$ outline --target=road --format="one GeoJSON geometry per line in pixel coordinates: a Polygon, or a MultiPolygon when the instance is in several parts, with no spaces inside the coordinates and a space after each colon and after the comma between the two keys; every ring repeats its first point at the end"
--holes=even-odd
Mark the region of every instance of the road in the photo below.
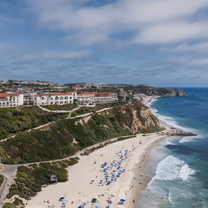
{"type": "Polygon", "coordinates": [[[17,171],[17,167],[19,166],[15,165],[7,165],[1,164],[0,166],[3,167],[3,170],[0,171],[0,174],[4,175],[4,181],[1,187],[0,192],[0,207],[4,206],[3,205],[3,197],[4,199],[9,192],[9,188],[12,183],[17,171]],[[7,179],[5,178],[8,177],[7,179]]]}

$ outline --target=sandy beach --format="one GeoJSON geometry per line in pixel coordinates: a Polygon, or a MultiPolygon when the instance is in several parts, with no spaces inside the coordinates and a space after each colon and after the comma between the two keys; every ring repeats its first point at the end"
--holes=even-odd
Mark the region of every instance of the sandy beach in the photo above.
{"type": "Polygon", "coordinates": [[[148,156],[149,149],[152,147],[155,142],[160,140],[165,135],[160,135],[155,133],[144,135],[140,134],[133,138],[111,144],[90,154],[89,156],[83,156],[77,155],[80,159],[79,163],[73,166],[68,168],[68,181],[64,183],[58,183],[54,185],[50,185],[42,189],[37,195],[27,202],[26,208],[49,207],[62,207],[62,203],[65,203],[65,207],[76,208],[85,203],[86,208],[96,207],[104,208],[108,207],[108,200],[112,202],[111,207],[133,207],[133,202],[134,196],[146,188],[147,182],[150,180],[146,177],[142,177],[140,172],[142,165],[148,156]],[[115,180],[108,185],[105,180],[106,172],[102,172],[106,168],[110,179],[115,180]],[[121,199],[126,200],[123,205],[118,205],[121,199]],[[97,202],[92,204],[91,201],[93,198],[97,198],[97,202]],[[65,197],[62,202],[58,201],[61,197],[65,197]],[[107,163],[107,165],[101,169],[101,165],[107,163]],[[137,185],[136,192],[134,187],[136,183],[137,185]],[[116,176],[120,173],[119,177],[116,176]],[[112,176],[113,173],[115,177],[112,176]]]}
{"type": "Polygon", "coordinates": [[[156,96],[146,96],[144,97],[143,97],[141,102],[145,105],[151,101],[153,97],[154,98],[156,96]]]}

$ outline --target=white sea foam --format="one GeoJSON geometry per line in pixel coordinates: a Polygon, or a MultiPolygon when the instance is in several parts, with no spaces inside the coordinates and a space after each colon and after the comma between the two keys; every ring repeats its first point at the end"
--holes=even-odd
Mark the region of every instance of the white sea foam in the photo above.
{"type": "Polygon", "coordinates": [[[151,99],[146,105],[148,107],[150,107],[154,101],[155,102],[158,98],[159,97],[155,97],[151,99]]]}
{"type": "Polygon", "coordinates": [[[184,143],[194,141],[194,139],[197,137],[184,137],[178,142],[180,143],[184,143]]]}
{"type": "MultiPolygon", "coordinates": [[[[174,127],[174,128],[183,130],[184,131],[190,132],[197,133],[196,130],[197,129],[187,128],[189,127],[184,127],[180,126],[176,120],[171,117],[162,115],[158,113],[158,110],[154,108],[151,108],[151,104],[150,106],[148,106],[153,114],[161,121],[163,122],[168,126],[174,127]]],[[[151,103],[157,100],[155,100],[154,100],[150,103],[153,104],[151,103]]]]}
{"type": "Polygon", "coordinates": [[[172,139],[172,137],[167,137],[166,140],[166,144],[169,145],[176,145],[171,141],[172,139]]]}
{"type": "Polygon", "coordinates": [[[185,166],[184,164],[180,170],[180,172],[179,177],[182,178],[183,181],[186,182],[187,182],[188,178],[190,175],[194,175],[195,173],[195,171],[193,169],[189,168],[189,167],[186,163],[185,166]]]}
{"type": "Polygon", "coordinates": [[[158,164],[156,172],[156,174],[153,178],[154,181],[156,179],[161,180],[173,180],[177,178],[181,168],[181,166],[185,163],[179,159],[174,157],[175,156],[169,155],[171,156],[168,156],[158,164]]]}

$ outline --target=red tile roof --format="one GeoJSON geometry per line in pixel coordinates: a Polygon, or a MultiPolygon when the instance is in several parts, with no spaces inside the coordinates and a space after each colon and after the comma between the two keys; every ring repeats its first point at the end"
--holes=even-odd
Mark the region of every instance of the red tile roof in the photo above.
{"type": "Polygon", "coordinates": [[[0,93],[0,97],[12,97],[16,96],[16,97],[20,95],[16,93],[17,94],[12,94],[4,93],[0,93]]]}
{"type": "Polygon", "coordinates": [[[56,93],[52,94],[38,94],[34,95],[35,97],[46,96],[60,96],[73,95],[70,93],[56,93]]]}

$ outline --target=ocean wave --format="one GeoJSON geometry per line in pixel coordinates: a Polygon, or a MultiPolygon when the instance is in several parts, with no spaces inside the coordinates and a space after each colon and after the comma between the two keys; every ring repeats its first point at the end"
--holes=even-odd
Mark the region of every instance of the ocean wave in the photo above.
{"type": "Polygon", "coordinates": [[[189,168],[189,167],[186,163],[185,166],[184,164],[180,170],[180,172],[179,177],[182,178],[183,181],[186,182],[187,182],[188,178],[190,175],[194,175],[195,173],[195,171],[193,169],[189,168]]]}
{"type": "Polygon", "coordinates": [[[157,109],[149,107],[151,111],[160,121],[164,123],[164,125],[169,127],[173,127],[179,130],[190,132],[192,132],[198,134],[197,130],[196,129],[180,126],[179,124],[174,118],[167,116],[166,116],[159,114],[157,109]]]}
{"type": "Polygon", "coordinates": [[[173,139],[171,137],[167,137],[166,140],[166,144],[169,145],[176,145],[171,141],[169,141],[173,139]]]}
{"type": "Polygon", "coordinates": [[[189,167],[185,162],[171,155],[169,156],[168,156],[158,164],[156,172],[156,175],[152,178],[153,182],[155,180],[174,180],[178,178],[182,178],[184,180],[182,181],[187,181],[187,180],[189,176],[195,174],[195,171],[190,168],[189,167]]]}
{"type": "Polygon", "coordinates": [[[178,142],[181,143],[185,143],[194,141],[196,138],[196,136],[192,136],[194,137],[191,136],[189,137],[184,137],[178,142]]]}
{"type": "Polygon", "coordinates": [[[151,99],[150,102],[149,102],[145,105],[150,108],[150,106],[151,106],[153,102],[157,101],[158,97],[155,97],[151,99]]]}
{"type": "Polygon", "coordinates": [[[185,163],[179,159],[174,157],[175,156],[169,155],[171,156],[168,156],[158,164],[156,172],[156,174],[153,178],[153,180],[157,180],[155,179],[162,180],[173,180],[177,178],[181,168],[181,166],[185,163]]]}

